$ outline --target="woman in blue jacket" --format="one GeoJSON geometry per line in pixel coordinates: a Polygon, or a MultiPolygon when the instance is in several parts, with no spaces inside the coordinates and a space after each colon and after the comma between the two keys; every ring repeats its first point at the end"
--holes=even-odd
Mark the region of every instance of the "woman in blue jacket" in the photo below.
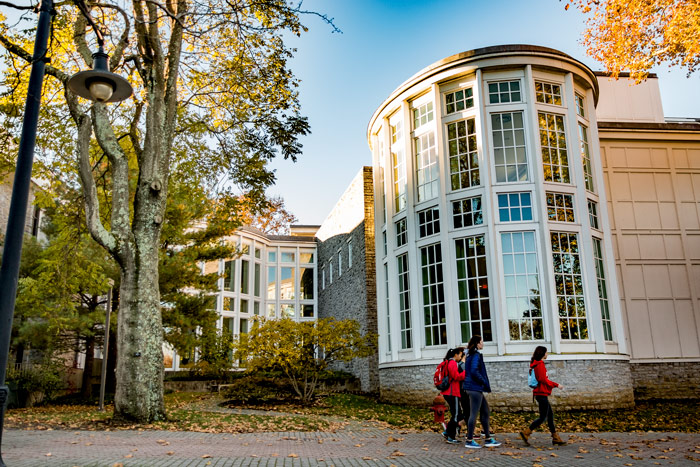
{"type": "Polygon", "coordinates": [[[483,447],[473,439],[477,413],[479,413],[483,432],[485,439],[484,446],[489,447],[496,447],[502,445],[490,436],[489,425],[490,412],[488,404],[483,394],[491,391],[490,384],[487,375],[483,358],[479,350],[483,349],[483,341],[480,335],[473,335],[467,346],[468,354],[465,364],[466,373],[462,389],[468,394],[470,402],[470,412],[467,426],[468,430],[465,448],[475,449],[483,447]]]}

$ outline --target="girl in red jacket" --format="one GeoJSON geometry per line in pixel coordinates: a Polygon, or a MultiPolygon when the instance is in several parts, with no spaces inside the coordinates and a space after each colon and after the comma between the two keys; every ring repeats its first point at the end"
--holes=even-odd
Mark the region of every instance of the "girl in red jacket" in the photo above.
{"type": "Polygon", "coordinates": [[[539,407],[539,417],[532,422],[529,427],[519,433],[524,442],[529,445],[528,440],[533,431],[538,427],[546,420],[550,431],[552,435],[552,441],[554,445],[564,445],[566,444],[557,433],[555,427],[552,408],[548,401],[548,397],[554,387],[563,388],[561,385],[548,379],[547,372],[544,362],[548,355],[547,348],[543,346],[537,346],[531,359],[530,369],[535,373],[535,376],[539,384],[533,391],[534,398],[536,399],[539,407]]]}
{"type": "Polygon", "coordinates": [[[450,382],[450,387],[441,393],[448,405],[451,416],[446,429],[443,435],[448,443],[455,444],[460,443],[456,439],[456,430],[459,425],[460,413],[460,390],[461,384],[465,377],[465,373],[461,371],[458,366],[458,362],[462,360],[464,356],[464,348],[460,347],[453,349],[449,349],[444,360],[448,361],[447,366],[447,372],[450,382]]]}

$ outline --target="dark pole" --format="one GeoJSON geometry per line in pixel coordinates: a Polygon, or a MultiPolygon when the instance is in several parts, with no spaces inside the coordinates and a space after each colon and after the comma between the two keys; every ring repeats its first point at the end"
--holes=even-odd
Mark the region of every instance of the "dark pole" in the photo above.
{"type": "Polygon", "coordinates": [[[12,325],[18,278],[32,168],[43,80],[45,69],[47,46],[50,30],[51,17],[53,13],[53,0],[42,0],[35,41],[34,50],[18,156],[6,231],[0,275],[0,466],[5,466],[1,455],[2,434],[8,391],[5,381],[9,352],[12,325]]]}
{"type": "Polygon", "coordinates": [[[106,381],[107,371],[107,365],[109,345],[110,317],[112,300],[112,284],[110,284],[110,288],[107,295],[106,312],[105,326],[102,361],[101,372],[101,379],[99,399],[99,411],[104,411],[104,401],[106,381]]]}

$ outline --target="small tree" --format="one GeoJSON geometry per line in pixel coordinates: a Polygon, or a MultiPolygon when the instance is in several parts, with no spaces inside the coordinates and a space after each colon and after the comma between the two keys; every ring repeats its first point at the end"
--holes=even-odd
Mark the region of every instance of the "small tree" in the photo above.
{"type": "Polygon", "coordinates": [[[376,346],[376,336],[372,334],[361,335],[360,324],[354,320],[336,320],[330,317],[313,322],[296,322],[290,319],[274,320],[266,320],[262,319],[255,321],[250,332],[242,336],[236,346],[236,357],[245,360],[249,371],[280,369],[288,378],[294,390],[305,404],[310,402],[315,394],[319,377],[333,362],[340,361],[348,362],[355,358],[363,358],[372,354],[376,346]]]}

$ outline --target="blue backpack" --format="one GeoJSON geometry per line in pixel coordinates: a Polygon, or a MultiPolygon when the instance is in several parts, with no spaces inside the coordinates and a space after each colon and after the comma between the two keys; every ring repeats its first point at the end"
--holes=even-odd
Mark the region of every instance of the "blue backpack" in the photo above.
{"type": "Polygon", "coordinates": [[[532,368],[529,370],[528,381],[528,386],[533,389],[537,388],[539,384],[539,383],[532,368]]]}

